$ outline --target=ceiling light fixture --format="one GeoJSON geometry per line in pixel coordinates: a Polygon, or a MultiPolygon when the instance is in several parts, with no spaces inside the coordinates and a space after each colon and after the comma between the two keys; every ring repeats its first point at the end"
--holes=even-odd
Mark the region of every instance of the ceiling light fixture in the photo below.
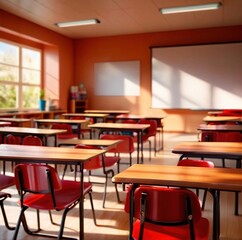
{"type": "Polygon", "coordinates": [[[86,20],[74,21],[66,22],[56,23],[57,26],[62,28],[67,27],[83,26],[84,25],[91,25],[100,23],[101,22],[97,19],[88,19],[86,20]]]}
{"type": "Polygon", "coordinates": [[[220,2],[218,3],[212,3],[199,5],[183,6],[179,7],[161,8],[160,11],[161,14],[165,14],[182,13],[187,12],[200,11],[211,10],[215,10],[219,9],[222,5],[220,2]]]}

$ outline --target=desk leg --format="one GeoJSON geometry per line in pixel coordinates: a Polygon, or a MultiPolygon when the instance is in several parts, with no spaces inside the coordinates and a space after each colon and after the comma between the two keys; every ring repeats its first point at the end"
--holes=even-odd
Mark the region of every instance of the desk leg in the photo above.
{"type": "Polygon", "coordinates": [[[83,195],[84,191],[84,182],[83,169],[83,165],[81,162],[80,167],[80,186],[81,196],[79,206],[79,238],[80,240],[84,240],[84,193],[83,195]]]}
{"type": "Polygon", "coordinates": [[[220,191],[216,190],[211,190],[210,188],[209,192],[212,194],[213,198],[213,240],[219,240],[220,232],[220,191]]]}
{"type": "Polygon", "coordinates": [[[141,132],[137,131],[138,138],[137,145],[137,163],[138,165],[140,161],[139,157],[140,159],[140,144],[142,139],[141,138],[140,133],[141,132]]]}
{"type": "Polygon", "coordinates": [[[140,144],[141,158],[141,163],[143,164],[144,159],[143,152],[143,132],[141,129],[140,134],[140,144]]]}

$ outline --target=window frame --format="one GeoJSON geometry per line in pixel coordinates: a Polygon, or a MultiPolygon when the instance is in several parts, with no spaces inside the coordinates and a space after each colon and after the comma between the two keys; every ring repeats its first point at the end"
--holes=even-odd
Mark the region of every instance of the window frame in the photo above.
{"type": "MultiPolygon", "coordinates": [[[[38,106],[37,106],[33,108],[24,108],[23,105],[23,99],[24,95],[23,94],[23,90],[24,86],[30,86],[37,87],[42,90],[43,86],[43,50],[40,48],[34,47],[20,43],[0,38],[0,42],[8,44],[18,48],[19,53],[18,60],[18,65],[14,65],[7,63],[0,62],[0,64],[11,67],[15,67],[17,68],[18,76],[18,80],[17,82],[5,81],[0,81],[0,85],[5,84],[10,85],[17,86],[16,99],[16,108],[0,108],[0,112],[24,111],[38,110],[38,106]],[[23,53],[23,49],[31,50],[34,51],[39,52],[40,56],[40,66],[39,70],[35,68],[27,67],[23,66],[23,61],[22,57],[23,53]],[[23,70],[27,70],[25,69],[30,70],[39,71],[40,80],[39,84],[37,83],[27,83],[23,81],[23,70]]],[[[38,94],[38,98],[39,100],[39,96],[38,94]]]]}

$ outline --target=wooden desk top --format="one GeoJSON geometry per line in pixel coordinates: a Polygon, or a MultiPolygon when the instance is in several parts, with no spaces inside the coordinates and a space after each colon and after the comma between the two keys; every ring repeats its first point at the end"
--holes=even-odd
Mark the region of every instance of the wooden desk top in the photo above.
{"type": "Polygon", "coordinates": [[[28,118],[0,118],[0,121],[17,122],[16,123],[30,122],[32,120],[28,118]]]}
{"type": "Polygon", "coordinates": [[[242,124],[240,125],[228,125],[224,124],[218,125],[211,125],[201,124],[197,129],[197,130],[208,131],[242,131],[242,124]]]}
{"type": "Polygon", "coordinates": [[[75,124],[79,124],[88,123],[88,121],[84,119],[83,120],[81,119],[72,119],[74,120],[70,119],[35,119],[34,121],[37,123],[60,123],[75,124]]]}
{"type": "Polygon", "coordinates": [[[213,155],[218,156],[216,155],[225,156],[242,157],[242,142],[181,142],[172,149],[172,153],[179,154],[187,154],[185,153],[192,154],[209,155],[213,155]]]}
{"type": "Polygon", "coordinates": [[[5,122],[1,121],[3,122],[0,121],[0,127],[10,126],[11,124],[11,122],[5,122]]]}
{"type": "Polygon", "coordinates": [[[122,130],[141,131],[151,126],[148,124],[137,124],[115,123],[95,123],[87,126],[91,128],[103,129],[107,129],[122,130]]]}
{"type": "Polygon", "coordinates": [[[139,164],[135,164],[118,174],[113,177],[112,180],[115,183],[132,183],[154,185],[174,186],[181,187],[202,188],[206,188],[220,190],[242,191],[242,169],[222,168],[214,168],[192,167],[171,166],[165,165],[153,165],[139,164]]]}
{"type": "Polygon", "coordinates": [[[98,118],[105,118],[109,116],[109,114],[105,113],[66,113],[61,115],[64,115],[62,116],[71,117],[83,117],[98,118]]]}
{"type": "Polygon", "coordinates": [[[207,117],[203,118],[203,121],[206,122],[221,122],[236,121],[241,122],[242,120],[242,118],[241,117],[231,116],[205,116],[207,117]]]}
{"type": "Polygon", "coordinates": [[[127,114],[131,111],[127,110],[86,110],[83,112],[88,113],[101,113],[112,114],[116,115],[114,114],[127,114]]]}
{"type": "Polygon", "coordinates": [[[44,129],[34,128],[16,127],[2,127],[4,128],[0,128],[0,133],[8,133],[23,134],[27,134],[44,135],[53,135],[61,133],[65,133],[66,131],[67,130],[57,129],[44,129]]]}
{"type": "Polygon", "coordinates": [[[78,144],[90,145],[92,146],[108,148],[108,149],[111,148],[120,142],[122,141],[120,140],[113,140],[95,139],[68,139],[64,140],[64,139],[62,140],[58,140],[58,146],[61,145],[65,145],[74,146],[78,144]]]}
{"type": "Polygon", "coordinates": [[[149,119],[160,120],[166,117],[164,116],[159,116],[155,115],[157,116],[146,115],[142,115],[128,114],[121,114],[117,116],[116,115],[116,119],[132,119],[136,120],[143,119],[149,119]]]}
{"type": "Polygon", "coordinates": [[[89,160],[91,158],[106,152],[106,150],[92,149],[82,149],[64,148],[37,146],[14,145],[6,144],[2,144],[0,147],[0,158],[5,160],[14,161],[18,161],[38,163],[45,163],[68,164],[74,164],[79,163],[83,161],[89,160]]]}

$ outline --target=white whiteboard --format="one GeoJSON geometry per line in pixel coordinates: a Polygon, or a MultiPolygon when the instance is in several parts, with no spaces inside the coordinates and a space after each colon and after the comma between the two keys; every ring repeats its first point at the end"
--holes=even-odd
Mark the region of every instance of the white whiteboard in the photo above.
{"type": "Polygon", "coordinates": [[[234,43],[232,44],[220,44],[200,45],[156,48],[152,48],[152,108],[178,108],[201,109],[242,109],[242,43],[234,43]]]}
{"type": "Polygon", "coordinates": [[[110,62],[94,63],[94,83],[95,95],[100,96],[140,96],[140,61],[123,61],[121,62],[110,62]]]}

